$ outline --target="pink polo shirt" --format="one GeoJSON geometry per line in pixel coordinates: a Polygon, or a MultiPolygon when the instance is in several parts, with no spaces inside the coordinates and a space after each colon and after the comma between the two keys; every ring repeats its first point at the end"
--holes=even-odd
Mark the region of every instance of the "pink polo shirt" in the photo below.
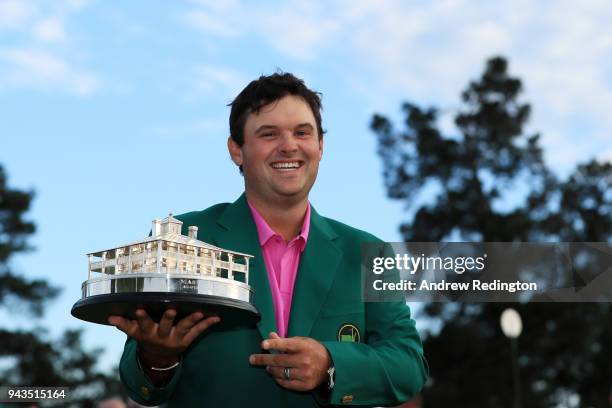
{"type": "Polygon", "coordinates": [[[264,259],[273,300],[279,337],[285,337],[287,332],[294,286],[301,255],[306,245],[309,231],[311,210],[309,202],[300,234],[293,238],[290,242],[286,243],[281,235],[272,230],[263,218],[249,202],[248,204],[255,222],[264,259]]]}

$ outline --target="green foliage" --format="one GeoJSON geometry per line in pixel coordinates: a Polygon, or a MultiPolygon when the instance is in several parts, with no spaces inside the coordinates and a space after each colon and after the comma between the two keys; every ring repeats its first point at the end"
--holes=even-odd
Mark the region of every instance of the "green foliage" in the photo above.
{"type": "Polygon", "coordinates": [[[40,280],[28,280],[11,272],[8,262],[12,255],[22,252],[32,249],[27,245],[26,239],[36,230],[34,224],[22,218],[23,214],[28,211],[33,196],[33,192],[27,192],[11,189],[7,186],[5,172],[0,164],[0,307],[10,300],[23,301],[27,303],[31,312],[36,315],[41,315],[45,301],[54,297],[58,294],[58,290],[49,286],[47,282],[40,280]]]}
{"type": "MultiPolygon", "coordinates": [[[[437,126],[438,112],[435,108],[421,108],[411,103],[403,104],[406,129],[397,132],[389,119],[375,114],[370,125],[378,140],[378,151],[384,166],[384,180],[389,198],[403,200],[409,209],[408,219],[399,226],[405,241],[430,242],[453,240],[501,242],[515,241],[608,242],[612,241],[612,164],[593,161],[580,165],[565,181],[560,181],[549,169],[544,161],[538,134],[526,134],[524,128],[529,118],[530,106],[518,100],[522,90],[521,80],[509,76],[507,60],[498,56],[489,60],[481,79],[471,83],[462,94],[462,107],[455,117],[457,135],[443,135],[437,126]],[[416,199],[422,191],[436,191],[432,201],[415,209],[416,199]]],[[[567,396],[580,396],[580,406],[609,407],[612,371],[608,362],[612,361],[612,316],[609,304],[512,304],[523,317],[525,330],[519,340],[522,406],[543,407],[568,406],[567,396]]],[[[425,407],[509,407],[513,404],[510,345],[499,328],[499,317],[506,304],[427,304],[423,314],[441,324],[441,331],[429,333],[424,343],[432,374],[430,383],[423,393],[425,407]]]]}
{"type": "MultiPolygon", "coordinates": [[[[39,328],[27,331],[6,328],[0,328],[0,381],[1,385],[68,387],[73,398],[70,406],[85,407],[94,407],[94,401],[105,395],[114,395],[125,394],[117,378],[117,374],[110,376],[97,372],[95,368],[97,357],[102,350],[84,350],[81,341],[81,332],[77,330],[66,330],[59,340],[51,340],[44,329],[39,328]]],[[[13,255],[30,250],[26,240],[36,231],[33,223],[23,218],[30,206],[34,194],[9,188],[4,170],[0,165],[0,306],[15,311],[15,304],[26,305],[26,310],[36,317],[43,316],[45,304],[59,294],[59,289],[50,285],[46,280],[29,280],[11,271],[9,261],[13,255]]]]}

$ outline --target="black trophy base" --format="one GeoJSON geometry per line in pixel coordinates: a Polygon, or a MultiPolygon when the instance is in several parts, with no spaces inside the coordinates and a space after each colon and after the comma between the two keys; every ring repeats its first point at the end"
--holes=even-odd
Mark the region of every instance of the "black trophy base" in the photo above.
{"type": "Polygon", "coordinates": [[[219,316],[222,320],[214,326],[225,329],[241,327],[252,327],[260,320],[261,316],[255,307],[249,303],[219,296],[178,293],[154,292],[141,292],[136,294],[129,293],[97,295],[80,300],[73,305],[71,313],[75,318],[94,323],[108,325],[108,317],[115,315],[122,316],[129,319],[136,319],[135,312],[138,308],[145,309],[151,318],[158,322],[164,312],[168,309],[175,309],[177,313],[174,323],[192,313],[199,311],[203,312],[206,316],[219,316]]]}

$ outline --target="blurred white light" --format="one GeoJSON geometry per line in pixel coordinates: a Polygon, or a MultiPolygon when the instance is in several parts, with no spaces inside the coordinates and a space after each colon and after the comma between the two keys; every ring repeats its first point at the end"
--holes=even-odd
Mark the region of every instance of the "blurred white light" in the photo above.
{"type": "Polygon", "coordinates": [[[511,338],[515,338],[519,337],[522,331],[522,320],[518,312],[511,308],[509,308],[504,310],[501,316],[500,321],[501,326],[502,330],[507,337],[511,338]]]}

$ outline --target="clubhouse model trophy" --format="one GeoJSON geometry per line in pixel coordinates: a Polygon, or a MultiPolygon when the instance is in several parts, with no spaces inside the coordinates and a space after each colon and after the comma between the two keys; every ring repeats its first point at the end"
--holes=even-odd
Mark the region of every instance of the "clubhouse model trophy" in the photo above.
{"type": "Polygon", "coordinates": [[[197,227],[190,225],[187,236],[181,234],[182,222],[170,215],[163,220],[154,219],[151,236],[129,244],[88,254],[88,278],[82,285],[82,298],[73,305],[71,314],[79,319],[105,325],[109,316],[118,315],[135,320],[136,308],[143,308],[157,322],[166,309],[173,308],[178,312],[175,322],[193,312],[202,310],[207,316],[214,315],[220,316],[222,327],[253,325],[261,318],[253,303],[253,291],[249,285],[249,260],[253,256],[219,248],[197,239],[197,227]]]}

